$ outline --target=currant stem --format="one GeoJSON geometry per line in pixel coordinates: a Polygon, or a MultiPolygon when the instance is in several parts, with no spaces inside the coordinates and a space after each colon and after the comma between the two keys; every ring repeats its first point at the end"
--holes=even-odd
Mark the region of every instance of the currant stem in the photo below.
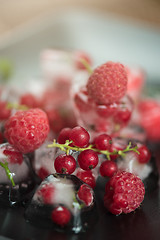
{"type": "Polygon", "coordinates": [[[24,110],[28,110],[29,108],[25,105],[21,105],[17,103],[12,103],[8,102],[7,104],[7,108],[10,109],[24,110]]]}
{"type": "Polygon", "coordinates": [[[133,147],[131,147],[132,143],[130,141],[129,143],[125,149],[123,150],[115,150],[112,152],[107,151],[109,150],[100,150],[92,147],[94,146],[90,144],[88,147],[84,148],[82,148],[74,146],[70,146],[70,145],[72,142],[73,141],[66,140],[65,144],[61,144],[57,143],[55,139],[54,139],[53,143],[48,145],[47,147],[49,148],[54,147],[60,148],[62,151],[66,152],[67,156],[68,155],[70,150],[82,152],[82,151],[87,150],[89,149],[94,151],[105,155],[108,160],[111,160],[110,156],[112,155],[116,155],[125,156],[125,152],[126,153],[130,151],[133,151],[139,154],[139,152],[137,150],[138,147],[137,146],[133,147]]]}
{"type": "Polygon", "coordinates": [[[90,75],[91,74],[93,73],[93,71],[90,66],[86,60],[82,58],[81,60],[80,58],[80,61],[84,66],[90,75]]]}
{"type": "Polygon", "coordinates": [[[13,188],[15,185],[15,181],[14,183],[13,176],[12,177],[13,173],[11,173],[11,172],[8,167],[8,162],[3,163],[1,162],[0,161],[0,166],[3,167],[9,180],[11,181],[13,188]]]}

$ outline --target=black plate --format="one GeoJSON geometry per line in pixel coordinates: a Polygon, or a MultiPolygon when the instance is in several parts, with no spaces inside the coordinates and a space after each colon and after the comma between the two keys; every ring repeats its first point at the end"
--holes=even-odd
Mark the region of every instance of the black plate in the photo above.
{"type": "Polygon", "coordinates": [[[54,240],[52,239],[61,240],[77,240],[81,239],[86,240],[98,240],[96,239],[105,240],[160,240],[160,191],[158,186],[153,190],[149,191],[146,195],[141,207],[134,212],[126,215],[115,216],[111,214],[104,209],[103,202],[103,190],[101,186],[97,186],[96,192],[98,215],[99,218],[95,219],[95,223],[87,232],[80,234],[75,234],[71,233],[69,234],[56,232],[53,230],[48,230],[44,228],[38,228],[26,222],[24,218],[24,208],[20,207],[10,208],[0,208],[0,240],[3,240],[2,236],[10,239],[21,240],[54,240]]]}

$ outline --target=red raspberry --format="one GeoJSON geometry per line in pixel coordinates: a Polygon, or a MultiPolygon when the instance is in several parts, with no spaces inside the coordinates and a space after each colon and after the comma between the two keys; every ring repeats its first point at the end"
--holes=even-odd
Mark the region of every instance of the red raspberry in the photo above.
{"type": "Polygon", "coordinates": [[[107,209],[112,213],[116,215],[123,213],[129,213],[133,211],[140,206],[140,205],[144,198],[145,190],[144,185],[140,178],[133,174],[125,171],[120,171],[110,179],[107,183],[105,189],[104,204],[107,209]]]}
{"type": "Polygon", "coordinates": [[[79,189],[77,193],[79,199],[84,202],[86,206],[90,206],[93,202],[93,192],[91,188],[85,184],[82,184],[79,189]]]}
{"type": "Polygon", "coordinates": [[[45,112],[40,109],[36,108],[38,109],[32,109],[25,111],[18,111],[6,121],[5,128],[5,136],[9,143],[15,146],[20,152],[24,153],[28,153],[33,151],[41,146],[45,140],[47,136],[49,131],[49,127],[47,115],[46,116],[45,112]]]}
{"type": "Polygon", "coordinates": [[[96,68],[92,74],[91,75],[88,81],[87,88],[89,96],[94,99],[94,101],[98,104],[110,104],[119,100],[125,95],[127,88],[127,76],[126,71],[123,65],[119,63],[108,62],[96,68]]]}

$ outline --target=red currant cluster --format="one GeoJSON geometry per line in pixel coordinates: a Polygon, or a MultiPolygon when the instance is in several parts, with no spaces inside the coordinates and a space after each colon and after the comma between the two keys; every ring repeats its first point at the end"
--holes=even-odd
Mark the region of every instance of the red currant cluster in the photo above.
{"type": "Polygon", "coordinates": [[[123,156],[128,152],[132,151],[137,155],[139,163],[147,163],[150,158],[150,153],[148,149],[145,145],[136,146],[132,146],[131,142],[126,146],[122,149],[117,149],[119,148],[113,150],[112,140],[111,136],[105,134],[101,134],[95,138],[90,145],[90,135],[83,127],[77,126],[72,129],[68,128],[62,129],[58,137],[58,141],[57,144],[55,139],[53,144],[48,145],[48,147],[56,147],[64,151],[60,155],[55,158],[54,162],[54,166],[57,173],[70,174],[75,174],[82,180],[88,184],[92,187],[95,187],[95,182],[96,180],[92,171],[92,170],[97,168],[101,176],[106,177],[111,177],[117,172],[118,168],[116,162],[111,160],[120,156],[124,157],[123,156]],[[101,161],[101,156],[105,156],[105,160],[101,161]],[[74,154],[76,151],[77,155],[74,154]]]}

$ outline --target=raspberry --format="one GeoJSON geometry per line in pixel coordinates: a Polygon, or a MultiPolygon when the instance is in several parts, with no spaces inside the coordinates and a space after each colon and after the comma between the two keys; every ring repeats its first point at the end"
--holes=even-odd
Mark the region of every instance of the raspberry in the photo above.
{"type": "Polygon", "coordinates": [[[6,121],[5,128],[5,136],[9,143],[17,148],[20,152],[24,153],[28,153],[33,151],[41,146],[45,140],[47,136],[49,131],[49,127],[47,115],[46,116],[45,112],[40,109],[36,108],[38,109],[32,109],[25,111],[18,111],[6,121]]]}
{"type": "Polygon", "coordinates": [[[104,204],[107,209],[112,213],[116,215],[123,213],[129,213],[133,211],[140,206],[140,205],[144,198],[145,190],[144,185],[140,178],[133,174],[125,171],[120,171],[110,179],[107,183],[105,189],[106,192],[104,198],[104,204]]]}
{"type": "Polygon", "coordinates": [[[125,95],[127,88],[127,76],[126,71],[123,65],[119,63],[109,62],[106,63],[96,68],[89,78],[87,85],[88,95],[98,104],[110,104],[119,100],[125,95]]]}

